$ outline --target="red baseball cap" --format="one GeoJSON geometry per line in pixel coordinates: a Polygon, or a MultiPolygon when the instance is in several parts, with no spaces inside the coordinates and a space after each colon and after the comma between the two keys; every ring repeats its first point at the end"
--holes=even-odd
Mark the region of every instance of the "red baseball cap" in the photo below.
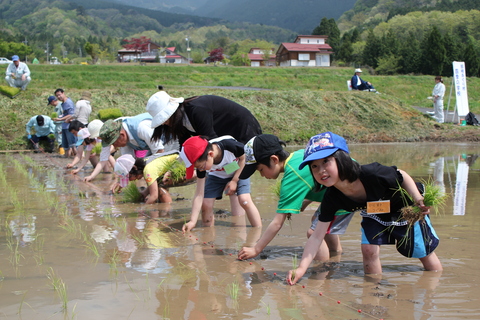
{"type": "Polygon", "coordinates": [[[185,164],[186,168],[186,179],[192,179],[195,167],[194,165],[195,163],[205,151],[208,144],[207,140],[199,136],[195,136],[188,139],[183,143],[182,148],[180,153],[180,157],[185,164]]]}

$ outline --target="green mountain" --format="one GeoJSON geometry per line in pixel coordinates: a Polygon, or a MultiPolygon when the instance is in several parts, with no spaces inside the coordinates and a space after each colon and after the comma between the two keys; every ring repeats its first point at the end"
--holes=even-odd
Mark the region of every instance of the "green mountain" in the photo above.
{"type": "Polygon", "coordinates": [[[246,22],[277,26],[286,29],[292,30],[298,33],[310,33],[319,23],[323,17],[338,19],[344,12],[352,8],[357,0],[338,0],[334,2],[327,0],[299,0],[295,1],[287,0],[212,0],[208,1],[202,0],[197,1],[191,0],[165,0],[161,1],[155,0],[141,0],[137,1],[133,4],[130,0],[110,0],[119,3],[128,4],[151,9],[159,9],[171,12],[181,12],[194,14],[200,16],[217,18],[237,22],[246,22]]]}

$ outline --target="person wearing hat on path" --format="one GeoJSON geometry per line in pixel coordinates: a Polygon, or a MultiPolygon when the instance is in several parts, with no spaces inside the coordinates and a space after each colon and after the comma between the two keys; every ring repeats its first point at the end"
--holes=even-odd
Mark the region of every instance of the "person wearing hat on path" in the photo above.
{"type": "Polygon", "coordinates": [[[197,182],[196,191],[193,200],[190,221],[184,224],[181,231],[186,232],[192,230],[196,225],[201,210],[203,226],[209,227],[214,225],[214,203],[216,199],[221,199],[223,194],[228,195],[230,199],[231,211],[233,216],[241,216],[246,214],[252,227],[262,227],[260,214],[253,201],[250,194],[250,179],[240,179],[240,175],[245,165],[244,145],[230,136],[224,136],[209,140],[204,136],[195,136],[188,139],[183,143],[180,156],[186,166],[186,178],[191,179],[194,175],[194,170],[197,170],[197,182]]]}
{"type": "Polygon", "coordinates": [[[409,258],[419,258],[424,268],[428,271],[439,271],[443,269],[437,255],[433,252],[438,245],[439,240],[430,222],[429,216],[430,208],[425,206],[423,200],[423,185],[415,183],[411,176],[394,166],[384,166],[376,162],[365,165],[361,165],[350,157],[348,147],[344,138],[331,132],[324,132],[312,137],[306,146],[303,162],[299,165],[299,170],[308,165],[317,187],[323,186],[327,188],[321,204],[321,211],[316,229],[306,243],[300,264],[296,270],[289,270],[286,280],[288,284],[293,285],[302,278],[308,268],[322,241],[337,210],[342,209],[354,212],[359,212],[362,217],[361,227],[362,233],[361,247],[365,274],[381,274],[383,269],[380,260],[380,245],[395,245],[399,253],[409,258]],[[401,211],[402,207],[416,204],[424,215],[424,219],[418,221],[411,225],[404,219],[401,211]],[[400,185],[408,193],[410,197],[405,196],[399,189],[400,185]]]}
{"type": "Polygon", "coordinates": [[[47,100],[47,106],[51,105],[55,108],[53,113],[57,116],[53,117],[51,117],[54,122],[55,126],[55,139],[60,150],[59,150],[62,155],[64,151],[62,147],[62,125],[63,121],[55,121],[54,119],[60,118],[63,113],[62,104],[55,96],[49,96],[47,100]]]}
{"type": "Polygon", "coordinates": [[[209,95],[197,96],[185,99],[183,98],[174,98],[164,91],[159,91],[152,95],[148,100],[146,109],[152,117],[152,121],[151,126],[155,129],[152,138],[156,141],[164,139],[164,143],[177,140],[181,146],[189,137],[201,135],[206,136],[210,139],[226,135],[230,135],[238,141],[244,143],[254,136],[262,133],[261,127],[257,120],[249,110],[235,102],[219,96],[209,95]]]}
{"type": "Polygon", "coordinates": [[[26,129],[27,135],[28,140],[32,142],[35,153],[39,152],[39,140],[48,140],[49,149],[45,150],[48,152],[53,152],[54,148],[54,144],[55,140],[48,135],[55,133],[55,125],[49,116],[42,115],[38,115],[30,118],[26,125],[26,129]],[[31,129],[34,128],[35,134],[32,135],[31,129]]]}
{"type": "Polygon", "coordinates": [[[10,87],[14,87],[21,88],[21,90],[26,90],[27,87],[31,80],[29,67],[25,63],[21,62],[18,55],[14,55],[12,58],[12,63],[9,64],[6,70],[6,75],[5,79],[10,87]]]}
{"type": "MultiPolygon", "coordinates": [[[[91,153],[97,144],[101,144],[101,140],[99,137],[100,130],[103,125],[102,121],[98,119],[95,119],[88,124],[87,128],[81,129],[78,131],[77,136],[80,140],[76,143],[84,146],[85,153],[80,162],[77,168],[71,171],[72,174],[76,174],[85,167],[89,160],[94,168],[95,168],[101,164],[99,164],[100,154],[91,153]]],[[[111,154],[108,158],[108,162],[113,169],[115,162],[114,157],[111,154]]],[[[111,151],[114,152],[114,147],[111,145],[111,151]]],[[[69,166],[73,168],[73,165],[69,166]]],[[[67,164],[67,168],[69,167],[67,164]]]]}
{"type": "Polygon", "coordinates": [[[102,141],[102,151],[100,155],[100,165],[97,165],[91,175],[84,178],[87,182],[91,180],[99,174],[106,164],[111,153],[110,146],[120,149],[121,155],[128,154],[135,156],[135,150],[149,150],[148,155],[164,152],[164,145],[161,139],[156,141],[152,141],[153,129],[151,126],[152,118],[148,113],[143,113],[136,116],[130,117],[124,117],[113,120],[107,120],[102,126],[100,130],[99,136],[102,141]]]}
{"type": "Polygon", "coordinates": [[[76,119],[82,123],[86,126],[88,125],[90,115],[92,110],[91,105],[91,93],[88,91],[83,91],[80,100],[77,101],[75,107],[75,111],[72,117],[72,119],[76,119]]]}
{"type": "Polygon", "coordinates": [[[377,92],[376,90],[370,82],[362,80],[360,76],[362,72],[361,68],[357,68],[356,70],[355,68],[355,72],[351,79],[351,85],[353,90],[369,91],[373,92],[377,92]]]}
{"type": "MultiPolygon", "coordinates": [[[[322,188],[316,193],[313,179],[308,169],[299,170],[298,166],[302,162],[304,153],[303,149],[289,153],[284,149],[285,143],[276,136],[269,134],[261,134],[248,141],[245,145],[246,165],[240,176],[241,180],[249,177],[257,170],[265,179],[276,179],[281,176],[281,182],[279,190],[279,199],[275,216],[257,243],[252,247],[243,247],[237,257],[242,260],[253,258],[259,255],[278,233],[287,219],[291,219],[291,216],[301,213],[310,202],[321,202],[326,188],[322,188]]],[[[316,255],[316,260],[326,261],[333,255],[340,256],[342,249],[338,235],[344,233],[353,215],[349,211],[339,210],[333,223],[329,226],[325,240],[316,255]]],[[[319,213],[318,209],[312,217],[312,224],[307,232],[307,238],[311,235],[316,226],[315,220],[319,213]]]]}

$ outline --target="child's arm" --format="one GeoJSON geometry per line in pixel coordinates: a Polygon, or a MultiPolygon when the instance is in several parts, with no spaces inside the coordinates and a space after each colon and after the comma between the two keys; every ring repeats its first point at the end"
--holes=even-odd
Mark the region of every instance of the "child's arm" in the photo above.
{"type": "Polygon", "coordinates": [[[430,212],[430,207],[425,206],[423,201],[423,197],[420,193],[418,189],[416,184],[409,174],[402,170],[399,170],[403,177],[403,181],[401,185],[403,189],[405,189],[410,195],[413,199],[414,203],[418,205],[421,210],[423,214],[429,214],[430,212]]]}
{"type": "Polygon", "coordinates": [[[91,154],[91,150],[88,150],[82,158],[80,164],[79,164],[77,169],[71,171],[72,174],[76,174],[85,166],[89,159],[91,154]]]}
{"type": "Polygon", "coordinates": [[[107,161],[100,161],[96,166],[93,172],[88,176],[84,178],[85,183],[86,182],[89,182],[95,178],[103,169],[106,164],[108,163],[108,159],[107,161]]]}
{"type": "Polygon", "coordinates": [[[227,195],[234,195],[237,189],[237,186],[240,175],[245,165],[245,159],[246,159],[245,155],[241,155],[243,156],[240,156],[238,161],[239,169],[236,170],[234,175],[231,180],[226,185],[224,190],[228,190],[227,195]]]}
{"type": "Polygon", "coordinates": [[[288,271],[286,280],[289,285],[293,285],[300,279],[301,279],[307,270],[318,251],[328,229],[330,222],[323,222],[319,221],[312,236],[307,240],[302,257],[299,265],[297,269],[288,271]]]}
{"type": "Polygon", "coordinates": [[[198,220],[198,217],[200,213],[204,197],[204,190],[206,178],[198,178],[197,180],[197,184],[195,194],[192,203],[192,209],[190,219],[191,220],[182,227],[182,231],[185,232],[192,230],[195,226],[198,220]]]}
{"type": "Polygon", "coordinates": [[[287,214],[277,213],[272,221],[267,228],[264,233],[254,247],[243,247],[241,251],[240,251],[238,255],[238,259],[243,260],[253,258],[260,254],[264,248],[268,245],[282,227],[287,216],[287,214]]]}
{"type": "MultiPolygon", "coordinates": [[[[82,160],[83,156],[83,151],[84,149],[83,144],[77,148],[77,152],[72,162],[68,164],[67,163],[66,169],[71,168],[81,160],[82,160]]],[[[88,161],[88,158],[87,159],[88,161]]]]}

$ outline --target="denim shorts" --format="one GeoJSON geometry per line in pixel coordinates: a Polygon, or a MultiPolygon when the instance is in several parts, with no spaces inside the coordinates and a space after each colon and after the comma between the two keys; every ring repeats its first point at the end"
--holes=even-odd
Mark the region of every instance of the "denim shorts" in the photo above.
{"type": "MultiPolygon", "coordinates": [[[[210,175],[207,174],[204,194],[204,198],[214,198],[218,200],[222,199],[224,192],[225,187],[230,180],[231,182],[231,178],[225,179],[210,175]]],[[[237,188],[236,195],[246,194],[250,194],[250,178],[246,179],[240,179],[237,184],[237,188]]]]}

